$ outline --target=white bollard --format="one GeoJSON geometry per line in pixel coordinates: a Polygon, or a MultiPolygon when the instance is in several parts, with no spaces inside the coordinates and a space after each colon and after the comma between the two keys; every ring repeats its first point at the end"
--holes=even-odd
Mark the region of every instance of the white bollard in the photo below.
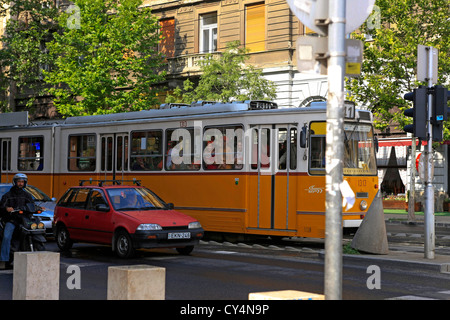
{"type": "Polygon", "coordinates": [[[14,252],[14,259],[13,284],[13,300],[59,300],[60,262],[60,253],[41,251],[39,252],[14,252]]]}
{"type": "Polygon", "coordinates": [[[108,277],[107,300],[165,300],[165,268],[146,265],[133,265],[131,266],[126,266],[108,267],[108,277]]]}

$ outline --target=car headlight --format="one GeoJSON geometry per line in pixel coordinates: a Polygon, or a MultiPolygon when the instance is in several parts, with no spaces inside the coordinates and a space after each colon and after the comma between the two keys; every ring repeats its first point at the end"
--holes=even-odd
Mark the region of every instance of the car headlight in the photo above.
{"type": "Polygon", "coordinates": [[[32,230],[35,230],[37,228],[37,224],[36,223],[32,223],[30,226],[31,231],[32,230]]]}
{"type": "Polygon", "coordinates": [[[136,230],[144,231],[157,230],[162,230],[162,227],[158,224],[140,224],[137,228],[136,230]]]}
{"type": "Polygon", "coordinates": [[[364,200],[363,199],[360,203],[360,209],[362,210],[366,210],[368,206],[366,201],[364,200]]]}
{"type": "Polygon", "coordinates": [[[188,228],[191,229],[196,229],[201,228],[201,224],[197,221],[195,222],[193,222],[189,223],[188,228]]]}

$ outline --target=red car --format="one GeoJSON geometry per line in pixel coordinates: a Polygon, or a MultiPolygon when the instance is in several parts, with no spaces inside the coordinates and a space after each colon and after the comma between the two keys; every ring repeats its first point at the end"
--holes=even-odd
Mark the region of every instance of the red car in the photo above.
{"type": "Polygon", "coordinates": [[[135,249],[144,248],[174,247],[182,254],[189,254],[204,235],[204,230],[198,221],[191,217],[173,210],[173,204],[167,204],[151,191],[141,186],[108,185],[97,185],[71,187],[61,198],[56,205],[54,215],[54,233],[58,247],[63,251],[69,250],[74,242],[89,242],[103,244],[111,244],[113,249],[120,258],[127,258],[133,256],[135,249]]]}

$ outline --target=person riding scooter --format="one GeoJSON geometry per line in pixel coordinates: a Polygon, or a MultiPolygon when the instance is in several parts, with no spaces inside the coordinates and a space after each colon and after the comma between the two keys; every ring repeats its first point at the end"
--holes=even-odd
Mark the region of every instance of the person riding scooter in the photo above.
{"type": "Polygon", "coordinates": [[[3,195],[0,201],[0,211],[2,214],[2,219],[5,223],[0,255],[0,269],[11,268],[9,263],[10,257],[11,241],[15,228],[19,225],[20,221],[13,213],[15,209],[23,207],[28,203],[33,203],[33,200],[30,194],[24,190],[27,184],[28,179],[26,175],[18,172],[13,178],[13,185],[9,191],[3,195]]]}

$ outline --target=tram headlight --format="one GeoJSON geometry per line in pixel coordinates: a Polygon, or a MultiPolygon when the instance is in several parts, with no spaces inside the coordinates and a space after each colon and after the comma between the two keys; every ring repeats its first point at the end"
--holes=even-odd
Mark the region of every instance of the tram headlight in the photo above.
{"type": "Polygon", "coordinates": [[[364,211],[365,210],[367,209],[368,205],[366,201],[364,200],[363,199],[360,203],[360,209],[364,211]]]}
{"type": "Polygon", "coordinates": [[[39,229],[44,229],[44,223],[40,222],[37,227],[39,229]]]}
{"type": "Polygon", "coordinates": [[[30,226],[31,230],[35,230],[37,228],[37,224],[36,223],[32,223],[30,226]]]}

